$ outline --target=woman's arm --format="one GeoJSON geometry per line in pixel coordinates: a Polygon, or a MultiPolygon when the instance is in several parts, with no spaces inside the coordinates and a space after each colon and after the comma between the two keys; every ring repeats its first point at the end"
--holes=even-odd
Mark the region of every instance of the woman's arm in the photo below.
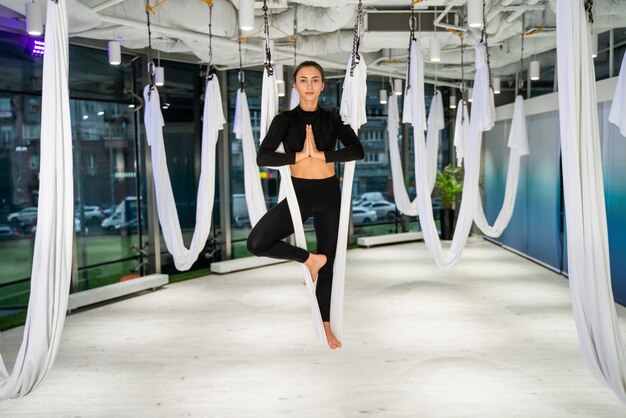
{"type": "Polygon", "coordinates": [[[332,117],[335,130],[335,134],[344,146],[342,149],[329,151],[324,151],[325,159],[326,162],[345,162],[349,161],[360,160],[364,158],[364,151],[358,137],[349,125],[344,125],[339,115],[334,114],[332,117]]]}
{"type": "Polygon", "coordinates": [[[275,151],[283,140],[289,124],[289,115],[285,113],[281,113],[274,117],[269,128],[267,133],[260,146],[257,155],[257,166],[269,166],[274,167],[293,164],[306,157],[303,152],[292,152],[280,153],[275,151]]]}

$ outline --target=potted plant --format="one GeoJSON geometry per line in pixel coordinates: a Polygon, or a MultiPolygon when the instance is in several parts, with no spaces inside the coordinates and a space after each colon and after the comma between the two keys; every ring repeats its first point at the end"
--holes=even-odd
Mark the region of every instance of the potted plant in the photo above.
{"type": "Polygon", "coordinates": [[[451,240],[453,235],[455,220],[456,220],[455,209],[458,195],[463,191],[463,171],[461,167],[454,167],[449,163],[442,171],[438,171],[435,184],[434,194],[441,198],[440,220],[441,226],[441,239],[446,240],[451,240]]]}

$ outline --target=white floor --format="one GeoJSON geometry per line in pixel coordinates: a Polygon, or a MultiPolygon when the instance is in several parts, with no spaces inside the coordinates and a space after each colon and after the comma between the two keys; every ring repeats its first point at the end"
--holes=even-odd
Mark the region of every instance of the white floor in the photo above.
{"type": "MultiPolygon", "coordinates": [[[[26,398],[0,402],[0,417],[433,417],[626,417],[626,406],[591,376],[580,358],[566,279],[489,243],[471,239],[460,265],[451,270],[438,270],[422,242],[348,252],[344,348],[333,353],[314,339],[306,297],[296,264],[291,263],[170,285],[163,290],[69,316],[56,365],[45,383],[26,398]]],[[[9,360],[15,357],[21,338],[22,328],[2,333],[0,352],[9,360]]],[[[619,308],[621,327],[626,331],[626,312],[619,308]]]]}

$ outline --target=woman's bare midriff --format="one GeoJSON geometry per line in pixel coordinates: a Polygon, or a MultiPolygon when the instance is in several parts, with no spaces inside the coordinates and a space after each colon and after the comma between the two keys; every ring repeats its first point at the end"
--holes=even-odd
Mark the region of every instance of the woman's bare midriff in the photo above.
{"type": "Polygon", "coordinates": [[[334,163],[327,163],[321,160],[313,158],[307,158],[295,164],[290,165],[292,177],[307,179],[323,179],[331,177],[335,175],[334,163]]]}

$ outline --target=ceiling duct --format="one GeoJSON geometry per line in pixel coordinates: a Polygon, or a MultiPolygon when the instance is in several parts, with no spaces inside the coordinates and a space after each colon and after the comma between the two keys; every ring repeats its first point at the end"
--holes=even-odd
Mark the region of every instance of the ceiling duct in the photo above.
{"type": "MultiPolygon", "coordinates": [[[[365,30],[368,32],[409,32],[409,24],[410,12],[372,11],[368,11],[365,16],[365,30]]],[[[435,19],[435,14],[430,11],[415,11],[416,25],[415,30],[423,32],[434,32],[434,27],[433,23],[435,19]]]]}

